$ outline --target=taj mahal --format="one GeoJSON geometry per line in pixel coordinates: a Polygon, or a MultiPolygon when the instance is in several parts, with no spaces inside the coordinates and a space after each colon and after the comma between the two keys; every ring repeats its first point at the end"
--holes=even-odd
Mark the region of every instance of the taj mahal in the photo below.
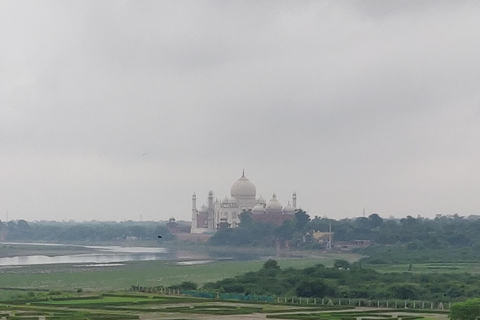
{"type": "Polygon", "coordinates": [[[195,192],[192,197],[192,222],[191,233],[212,233],[223,227],[232,228],[238,227],[240,220],[240,213],[247,211],[255,221],[280,225],[287,220],[293,219],[295,215],[297,200],[296,192],[292,196],[292,202],[283,207],[274,194],[269,201],[264,200],[261,196],[256,197],[256,188],[252,182],[246,178],[244,173],[232,186],[230,192],[231,197],[226,197],[222,200],[216,199],[215,202],[212,190],[208,194],[208,202],[198,210],[197,209],[195,192]]]}

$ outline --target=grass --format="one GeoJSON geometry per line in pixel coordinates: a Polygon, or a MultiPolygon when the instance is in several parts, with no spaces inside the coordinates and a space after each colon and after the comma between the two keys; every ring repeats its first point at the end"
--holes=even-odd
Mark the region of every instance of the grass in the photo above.
{"type": "Polygon", "coordinates": [[[412,264],[411,270],[409,271],[410,264],[404,264],[400,263],[398,264],[365,264],[364,267],[368,268],[373,269],[379,272],[403,272],[426,273],[436,272],[439,273],[467,273],[480,274],[480,263],[426,263],[412,264]]]}
{"type": "MultiPolygon", "coordinates": [[[[261,260],[251,261],[218,261],[202,265],[177,265],[170,261],[146,261],[128,262],[121,266],[107,267],[80,267],[73,264],[42,265],[3,269],[0,274],[0,283],[2,287],[21,288],[34,288],[54,290],[73,290],[77,288],[93,291],[98,290],[109,291],[129,289],[131,285],[152,286],[167,286],[180,283],[184,281],[190,281],[200,284],[216,281],[242,274],[246,272],[259,270],[265,262],[261,260]]],[[[311,258],[279,259],[278,263],[283,268],[293,267],[302,268],[321,263],[331,267],[336,259],[354,259],[358,257],[347,254],[338,255],[332,254],[327,254],[321,257],[311,258]]]]}
{"type": "Polygon", "coordinates": [[[110,296],[103,297],[88,299],[69,299],[54,301],[56,300],[50,300],[46,301],[36,302],[36,304],[45,305],[60,305],[73,306],[83,305],[106,304],[113,304],[132,303],[151,302],[152,300],[151,298],[139,297],[134,298],[134,297],[110,296]]]}
{"type": "Polygon", "coordinates": [[[223,315],[246,314],[257,313],[262,311],[261,307],[242,306],[212,305],[203,305],[201,306],[179,307],[170,307],[163,309],[167,312],[187,313],[194,314],[206,314],[223,315]]]}
{"type": "Polygon", "coordinates": [[[394,310],[394,313],[388,313],[391,311],[385,310],[376,310],[374,311],[371,310],[367,311],[336,312],[332,313],[328,312],[320,313],[316,313],[306,312],[290,314],[272,314],[265,316],[268,318],[281,319],[304,320],[355,320],[361,318],[365,318],[375,320],[395,320],[400,318],[404,320],[413,320],[424,319],[424,317],[420,315],[408,315],[409,311],[401,312],[394,310]]]}
{"type": "MultiPolygon", "coordinates": [[[[181,296],[136,294],[102,294],[98,293],[94,296],[87,297],[82,293],[71,293],[71,297],[55,301],[34,299],[23,301],[12,302],[8,304],[0,304],[0,316],[4,316],[8,319],[38,319],[39,315],[49,319],[64,320],[68,319],[75,320],[85,319],[98,320],[162,319],[197,319],[202,315],[209,315],[208,319],[226,319],[221,316],[236,315],[246,315],[254,313],[262,313],[268,318],[308,320],[355,320],[359,317],[370,318],[374,320],[387,320],[401,318],[405,320],[423,319],[423,314],[412,314],[410,310],[373,310],[365,311],[360,309],[352,310],[340,309],[337,305],[336,312],[329,311],[331,306],[319,306],[283,305],[260,303],[253,304],[237,301],[236,303],[207,299],[201,299],[181,296]]],[[[446,320],[446,314],[429,311],[428,317],[433,317],[437,320],[446,320]]],[[[46,299],[56,299],[58,296],[51,296],[46,299]]]]}

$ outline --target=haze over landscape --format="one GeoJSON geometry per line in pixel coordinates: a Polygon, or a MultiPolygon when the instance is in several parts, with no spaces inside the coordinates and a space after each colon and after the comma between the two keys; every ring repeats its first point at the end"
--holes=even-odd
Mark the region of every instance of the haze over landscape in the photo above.
{"type": "Polygon", "coordinates": [[[229,195],[230,187],[244,172],[264,198],[269,199],[274,191],[283,205],[296,190],[299,206],[313,216],[326,216],[337,219],[375,212],[384,217],[405,215],[432,217],[438,214],[480,215],[480,59],[480,3],[471,1],[293,1],[255,1],[237,2],[207,1],[0,1],[0,218],[35,220],[142,220],[191,219],[191,194],[197,192],[199,205],[206,201],[207,191],[213,190],[217,199],[229,195]]]}

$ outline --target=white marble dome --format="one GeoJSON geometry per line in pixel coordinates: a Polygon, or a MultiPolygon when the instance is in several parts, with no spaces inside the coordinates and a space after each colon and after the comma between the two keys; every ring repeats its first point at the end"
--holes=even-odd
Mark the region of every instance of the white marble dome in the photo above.
{"type": "Polygon", "coordinates": [[[283,213],[286,214],[293,214],[295,212],[295,208],[292,206],[291,205],[289,201],[288,203],[283,209],[283,213]]]}
{"type": "Polygon", "coordinates": [[[252,213],[255,214],[263,214],[265,210],[262,204],[259,203],[255,205],[252,209],[252,213]]]}
{"type": "Polygon", "coordinates": [[[243,176],[239,179],[232,185],[231,190],[231,196],[235,198],[247,198],[251,197],[255,198],[256,194],[256,189],[254,185],[244,176],[246,175],[241,175],[243,176]]]}
{"type": "Polygon", "coordinates": [[[265,204],[266,202],[264,198],[260,195],[257,200],[257,203],[261,204],[265,204]]]}
{"type": "Polygon", "coordinates": [[[274,193],[272,199],[269,200],[266,206],[267,211],[273,211],[282,210],[282,206],[278,200],[277,201],[276,196],[274,193]]]}

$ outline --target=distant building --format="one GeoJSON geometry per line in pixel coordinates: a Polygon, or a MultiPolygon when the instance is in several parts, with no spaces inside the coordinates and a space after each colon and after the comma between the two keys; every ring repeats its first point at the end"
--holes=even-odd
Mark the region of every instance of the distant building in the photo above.
{"type": "Polygon", "coordinates": [[[166,224],[167,229],[173,234],[184,233],[190,233],[191,227],[187,225],[181,224],[180,224],[177,222],[176,222],[175,218],[170,218],[168,222],[166,224]]]}
{"type": "Polygon", "coordinates": [[[336,249],[341,250],[349,250],[357,248],[362,248],[367,247],[371,245],[371,241],[369,240],[353,240],[349,241],[336,241],[335,246],[336,249]]]}
{"type": "Polygon", "coordinates": [[[214,233],[217,229],[232,228],[238,227],[240,220],[240,214],[244,211],[251,213],[253,220],[258,222],[269,223],[280,225],[287,220],[293,219],[295,215],[297,196],[293,193],[292,200],[292,204],[288,203],[284,208],[274,194],[271,199],[267,202],[260,196],[256,198],[256,189],[253,183],[248,180],[243,173],[241,178],[236,181],[232,186],[230,192],[230,198],[226,197],[222,200],[214,200],[212,190],[208,194],[208,200],[207,205],[197,210],[196,195],[192,195],[192,222],[191,233],[214,233]]]}
{"type": "Polygon", "coordinates": [[[322,244],[327,250],[328,250],[332,249],[333,245],[333,235],[334,233],[330,231],[331,232],[324,232],[316,231],[312,233],[312,237],[314,241],[314,242],[322,244]]]}

